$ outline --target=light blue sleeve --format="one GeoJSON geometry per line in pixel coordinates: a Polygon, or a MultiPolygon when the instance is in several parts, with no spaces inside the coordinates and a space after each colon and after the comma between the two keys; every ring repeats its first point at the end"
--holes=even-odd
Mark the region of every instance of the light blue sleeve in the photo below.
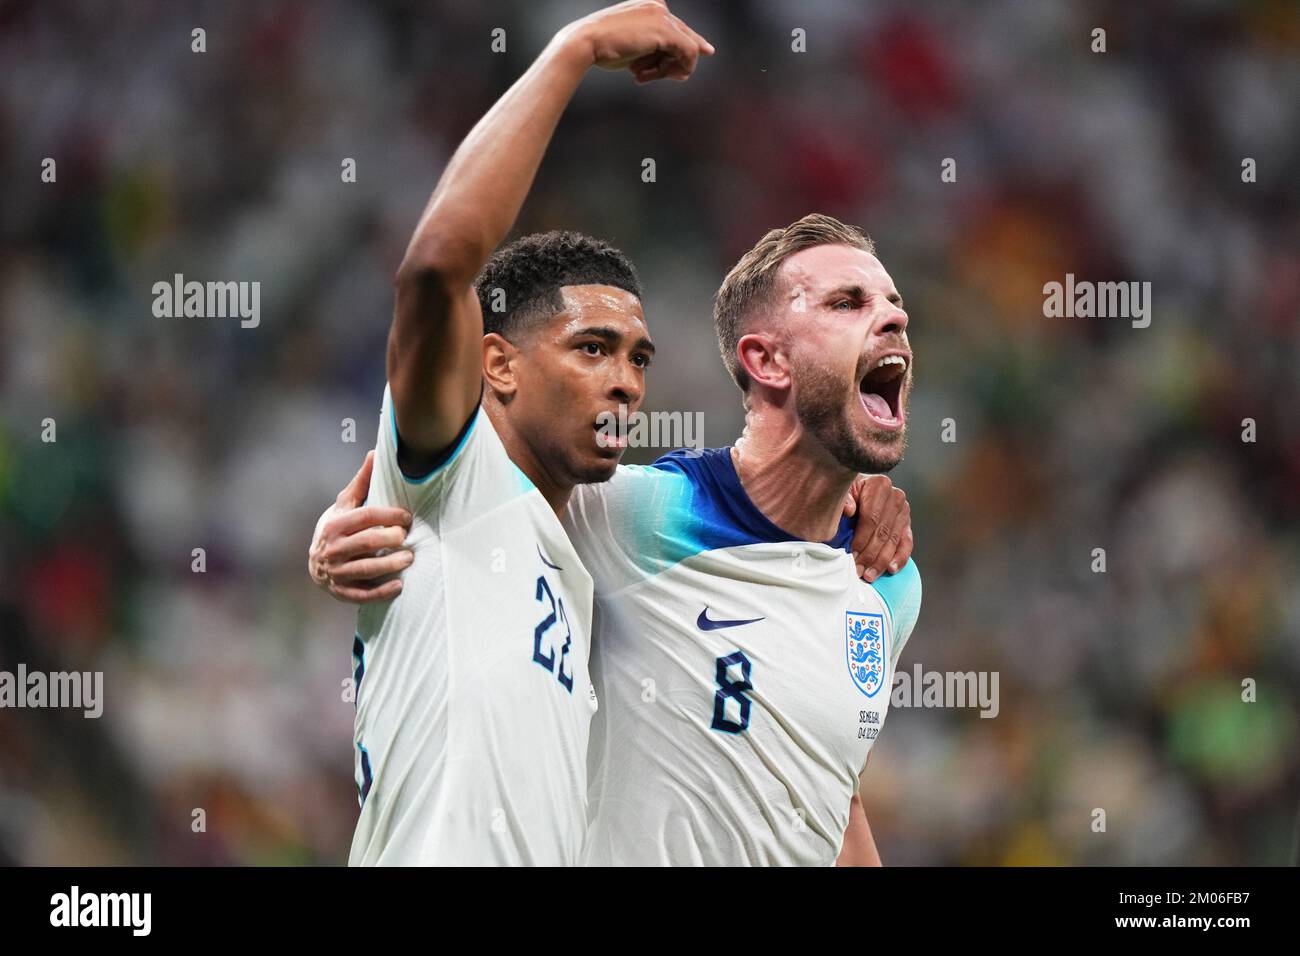
{"type": "Polygon", "coordinates": [[[604,483],[579,485],[575,489],[562,520],[576,551],[591,575],[599,598],[657,574],[701,548],[692,536],[691,487],[682,476],[646,466],[620,466],[612,479],[604,483]]]}
{"type": "Polygon", "coordinates": [[[909,638],[918,618],[922,594],[921,578],[915,562],[911,559],[895,574],[881,577],[871,584],[888,606],[894,626],[892,663],[896,664],[904,646],[909,638]]]}

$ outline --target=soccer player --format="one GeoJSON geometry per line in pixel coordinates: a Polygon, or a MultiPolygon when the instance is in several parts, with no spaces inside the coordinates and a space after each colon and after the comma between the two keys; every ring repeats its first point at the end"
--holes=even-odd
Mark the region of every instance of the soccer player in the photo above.
{"type": "MultiPolygon", "coordinates": [[[[885,714],[894,664],[915,618],[920,582],[911,563],[906,504],[886,480],[859,482],[851,465],[890,468],[901,455],[909,359],[896,292],[861,234],[828,220],[837,229],[803,230],[753,273],[742,323],[758,322],[734,347],[768,367],[744,382],[750,424],[735,450],[716,450],[699,459],[671,455],[651,469],[623,468],[614,483],[583,487],[564,521],[596,579],[602,613],[598,633],[616,659],[648,622],[655,622],[644,645],[596,679],[610,703],[598,718],[589,863],[827,863],[878,860],[856,793],[858,777],[885,714]],[[814,269],[831,264],[849,308],[812,303],[804,276],[789,309],[816,315],[816,328],[776,320],[785,313],[762,295],[778,285],[776,273],[807,251],[814,269]],[[870,586],[859,582],[840,509],[851,486],[860,515],[858,534],[870,543],[852,548],[863,565],[903,564],[899,577],[870,586]],[[830,345],[858,361],[882,360],[852,383],[856,413],[836,387],[843,371],[822,360],[816,349],[830,345]],[[742,592],[772,607],[767,615],[743,618],[718,614],[742,592]],[[750,675],[755,662],[787,674],[756,689],[750,675]],[[831,493],[840,497],[832,520],[822,512],[831,493]],[[873,356],[885,340],[905,347],[873,356]],[[662,713],[637,712],[640,705],[659,703],[662,713]],[[838,261],[852,249],[868,260],[838,261]],[[808,330],[812,351],[795,340],[808,330]],[[840,336],[825,330],[829,311],[840,336]],[[794,487],[801,488],[801,502],[788,501],[794,487]]],[[[353,531],[370,521],[353,509],[365,493],[362,474],[319,523],[312,551],[313,577],[347,599],[391,598],[395,581],[370,589],[355,582],[397,568],[395,556],[357,559],[375,547],[353,531]]]]}
{"type": "Polygon", "coordinates": [[[361,608],[354,647],[357,713],[354,757],[362,807],[349,861],[353,864],[575,864],[586,830],[586,762],[590,721],[598,705],[587,673],[593,585],[558,519],[575,484],[610,478],[622,449],[599,442],[596,430],[601,414],[639,406],[651,353],[637,279],[627,259],[608,245],[568,232],[526,238],[492,253],[510,231],[562,111],[588,68],[629,69],[637,81],[688,77],[711,46],[655,0],[634,0],[591,15],[563,29],[455,152],[428,203],[395,278],[395,310],[388,341],[387,378],[369,493],[382,527],[361,533],[371,551],[406,542],[403,561],[412,561],[400,597],[361,608]],[[397,512],[411,514],[409,536],[397,512]]]}
{"type": "MultiPolygon", "coordinates": [[[[848,552],[852,529],[840,506],[859,472],[889,471],[902,458],[912,357],[906,333],[908,318],[894,284],[863,233],[828,216],[811,215],[766,235],[732,268],[715,297],[715,323],[724,362],[744,396],[746,430],[733,447],[667,455],[652,467],[621,467],[609,483],[577,489],[564,522],[596,585],[592,669],[603,707],[592,728],[591,820],[585,859],[589,864],[820,865],[880,862],[859,795],[859,780],[887,713],[896,662],[917,618],[922,588],[914,562],[869,583],[860,580],[848,552]]],[[[901,534],[905,511],[884,538],[901,534]]]]}
{"type": "MultiPolygon", "coordinates": [[[[902,458],[912,361],[901,297],[864,234],[829,217],[814,215],[765,236],[732,270],[716,296],[715,321],[723,357],[746,402],[747,429],[733,448],[667,455],[652,467],[620,466],[611,482],[577,487],[564,516],[566,530],[594,579],[597,609],[592,669],[602,706],[592,731],[591,827],[585,859],[590,864],[843,864],[880,862],[858,794],[859,779],[886,716],[895,664],[919,613],[920,578],[910,559],[894,575],[863,583],[847,550],[852,533],[841,506],[859,471],[888,471],[902,458]]],[[[909,510],[900,507],[870,537],[890,550],[903,542],[909,510]]],[[[859,518],[880,510],[880,501],[858,500],[859,518]]]]}

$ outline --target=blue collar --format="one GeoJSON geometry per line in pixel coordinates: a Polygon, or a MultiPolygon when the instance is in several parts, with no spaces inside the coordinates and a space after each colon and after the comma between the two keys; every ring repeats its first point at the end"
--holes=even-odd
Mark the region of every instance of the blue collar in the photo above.
{"type": "MultiPolygon", "coordinates": [[[[706,524],[711,547],[723,547],[755,543],[804,541],[779,527],[756,506],[743,487],[732,460],[731,446],[696,451],[690,450],[677,450],[663,456],[654,463],[654,468],[683,474],[691,483],[695,492],[692,504],[698,518],[706,524]]],[[[855,524],[842,515],[835,538],[823,543],[834,549],[849,551],[855,524]]]]}

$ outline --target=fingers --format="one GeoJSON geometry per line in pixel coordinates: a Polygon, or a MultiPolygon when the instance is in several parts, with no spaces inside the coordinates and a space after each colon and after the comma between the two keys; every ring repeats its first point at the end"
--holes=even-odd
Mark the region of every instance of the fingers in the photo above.
{"type": "Polygon", "coordinates": [[[865,569],[864,552],[868,556],[873,555],[878,544],[876,537],[884,516],[885,499],[891,486],[889,481],[878,476],[869,476],[854,480],[854,485],[857,489],[857,517],[851,547],[860,576],[865,569]]]}
{"type": "Polygon", "coordinates": [[[370,450],[367,454],[359,470],[347,485],[339,494],[336,500],[339,505],[354,506],[358,505],[367,498],[373,469],[374,450],[370,450]]]}
{"type": "Polygon", "coordinates": [[[860,475],[855,478],[846,494],[843,510],[843,516],[847,518],[853,518],[857,512],[858,508],[858,498],[862,492],[862,489],[865,483],[865,478],[860,475]]]}
{"type": "Polygon", "coordinates": [[[910,504],[901,488],[891,487],[890,494],[891,507],[898,509],[894,519],[890,539],[893,543],[893,553],[888,555],[883,547],[878,569],[881,574],[895,574],[911,557],[913,542],[910,518],[910,504]]]}
{"type": "Polygon", "coordinates": [[[649,82],[654,79],[661,77],[660,69],[666,58],[665,54],[659,51],[655,51],[638,58],[629,65],[629,70],[633,73],[635,81],[639,84],[649,82]]]}
{"type": "Polygon", "coordinates": [[[694,66],[695,56],[690,52],[686,38],[680,31],[670,30],[668,37],[659,42],[659,49],[649,56],[653,57],[649,65],[644,65],[633,75],[637,83],[646,83],[670,77],[684,79],[688,78],[694,66]]]}
{"type": "Polygon", "coordinates": [[[673,18],[676,26],[680,29],[691,39],[695,42],[699,54],[709,56],[715,54],[715,49],[709,41],[693,29],[680,18],[674,15],[673,18]]]}
{"type": "Polygon", "coordinates": [[[681,21],[674,17],[672,38],[669,49],[673,54],[676,61],[675,68],[668,73],[670,77],[684,81],[692,75],[697,65],[701,50],[701,39],[681,21]]]}
{"type": "Polygon", "coordinates": [[[700,53],[700,46],[698,41],[684,24],[677,20],[674,24],[675,36],[680,52],[676,54],[679,69],[670,75],[683,80],[687,79],[695,70],[700,53]]]}
{"type": "MultiPolygon", "coordinates": [[[[855,563],[859,569],[860,576],[870,582],[887,572],[892,574],[907,558],[899,558],[898,552],[905,533],[910,535],[910,505],[901,489],[893,487],[892,483],[887,486],[885,495],[878,499],[873,498],[872,505],[876,527],[871,539],[860,552],[855,552],[855,563]]],[[[910,555],[910,543],[906,554],[910,555]]]]}
{"type": "Polygon", "coordinates": [[[863,570],[861,576],[869,582],[877,579],[887,572],[892,574],[901,564],[896,556],[903,534],[909,526],[910,515],[900,512],[883,521],[875,536],[877,545],[873,553],[870,548],[862,560],[863,570]]]}
{"type": "Polygon", "coordinates": [[[365,582],[361,585],[353,586],[336,585],[330,587],[330,593],[336,598],[342,601],[355,604],[366,604],[389,599],[396,597],[402,590],[402,580],[392,580],[379,584],[372,582],[365,582]]]}
{"type": "Polygon", "coordinates": [[[871,538],[860,551],[855,553],[855,564],[858,569],[860,577],[869,582],[876,580],[880,575],[878,564],[880,552],[888,545],[892,554],[892,544],[890,540],[891,528],[890,522],[886,519],[877,524],[871,538]]]}
{"type": "Polygon", "coordinates": [[[327,570],[330,580],[336,584],[356,585],[392,574],[397,574],[409,567],[414,560],[414,553],[409,549],[403,548],[378,557],[367,557],[330,565],[327,570]]]}
{"type": "Polygon", "coordinates": [[[325,529],[326,535],[331,538],[349,535],[368,528],[387,527],[398,527],[409,530],[411,522],[411,513],[398,507],[372,505],[360,508],[355,508],[331,519],[325,529]]]}
{"type": "Polygon", "coordinates": [[[634,60],[628,65],[628,69],[635,75],[648,71],[656,67],[662,57],[661,52],[655,51],[641,56],[634,60]]]}
{"type": "Polygon", "coordinates": [[[903,532],[895,554],[886,572],[890,574],[895,573],[909,561],[913,550],[913,538],[910,523],[910,514],[909,521],[903,532]]]}
{"type": "Polygon", "coordinates": [[[635,77],[637,84],[643,84],[680,75],[681,69],[676,60],[665,54],[661,54],[659,59],[653,68],[643,71],[635,77]]]}
{"type": "Polygon", "coordinates": [[[669,30],[663,38],[659,40],[657,50],[632,62],[629,67],[637,83],[648,83],[657,79],[670,78],[684,81],[694,73],[700,54],[711,55],[714,51],[712,45],[678,18],[669,16],[669,30]]]}
{"type": "Polygon", "coordinates": [[[349,559],[365,556],[371,556],[382,550],[391,550],[400,548],[408,531],[405,527],[369,527],[355,533],[335,538],[326,545],[322,556],[325,563],[331,567],[339,565],[349,559]]]}

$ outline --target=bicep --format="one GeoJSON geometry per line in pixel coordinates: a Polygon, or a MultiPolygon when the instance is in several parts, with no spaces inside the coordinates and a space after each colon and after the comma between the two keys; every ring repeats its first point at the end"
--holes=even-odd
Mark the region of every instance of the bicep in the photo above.
{"type": "Polygon", "coordinates": [[[387,370],[397,429],[400,436],[403,469],[421,472],[453,443],[477,407],[481,395],[483,322],[477,294],[472,284],[449,282],[432,273],[399,278],[394,317],[388,341],[387,370]]]}

